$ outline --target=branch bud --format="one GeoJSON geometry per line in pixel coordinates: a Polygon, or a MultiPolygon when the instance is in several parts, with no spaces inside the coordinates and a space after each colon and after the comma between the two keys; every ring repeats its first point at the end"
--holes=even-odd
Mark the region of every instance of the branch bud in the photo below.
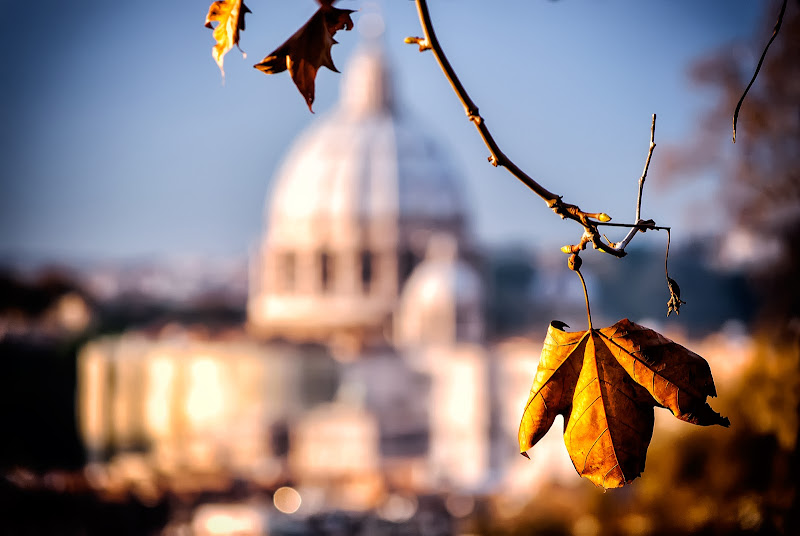
{"type": "Polygon", "coordinates": [[[579,271],[582,264],[582,260],[577,253],[573,253],[568,259],[568,266],[570,270],[575,271],[579,271]]]}
{"type": "Polygon", "coordinates": [[[596,219],[601,222],[606,222],[611,221],[612,218],[607,214],[605,213],[599,213],[596,219]]]}
{"type": "Polygon", "coordinates": [[[405,44],[415,44],[419,45],[420,52],[427,50],[431,48],[429,44],[425,38],[419,37],[409,36],[404,39],[405,44]]]}

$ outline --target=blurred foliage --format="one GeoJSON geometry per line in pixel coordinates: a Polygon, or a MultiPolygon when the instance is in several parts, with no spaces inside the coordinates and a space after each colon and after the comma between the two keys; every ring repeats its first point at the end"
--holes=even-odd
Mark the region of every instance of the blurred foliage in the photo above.
{"type": "Polygon", "coordinates": [[[75,291],[88,300],[88,295],[82,291],[69,274],[57,269],[48,269],[43,271],[33,280],[26,279],[0,268],[0,315],[8,315],[15,314],[30,318],[34,318],[41,315],[61,297],[75,291]]]}
{"type": "Polygon", "coordinates": [[[756,354],[752,363],[735,385],[724,386],[717,406],[729,416],[733,424],[730,430],[692,430],[670,441],[653,445],[647,470],[649,478],[643,479],[636,498],[637,507],[654,518],[661,534],[693,533],[708,534],[794,534],[797,527],[793,504],[796,500],[797,465],[797,409],[800,402],[800,356],[796,345],[778,343],[762,335],[758,337],[756,354]]]}

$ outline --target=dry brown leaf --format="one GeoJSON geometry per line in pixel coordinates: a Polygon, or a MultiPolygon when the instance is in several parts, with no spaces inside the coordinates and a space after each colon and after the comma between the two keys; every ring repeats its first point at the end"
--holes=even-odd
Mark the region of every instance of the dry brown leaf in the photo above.
{"type": "Polygon", "coordinates": [[[560,329],[563,324],[551,323],[528,401],[519,427],[519,447],[523,454],[543,437],[560,413],[565,419],[564,440],[573,463],[580,475],[605,488],[620,487],[639,476],[644,469],[646,454],[653,431],[655,406],[669,408],[677,418],[694,424],[730,426],[729,420],[713,411],[706,401],[708,396],[717,396],[709,365],[703,358],[652,330],[623,319],[611,327],[583,332],[567,332],[560,329]]]}
{"type": "Polygon", "coordinates": [[[671,312],[675,312],[679,315],[680,306],[687,303],[680,298],[681,293],[679,285],[674,279],[667,277],[668,289],[670,293],[670,298],[667,303],[668,307],[667,316],[670,316],[671,312]]]}
{"type": "Polygon", "coordinates": [[[311,111],[315,96],[315,78],[319,67],[324,66],[338,73],[331,56],[331,46],[336,43],[333,37],[339,29],[352,30],[353,22],[350,16],[353,10],[335,8],[331,6],[332,1],[321,1],[322,5],[317,11],[296,33],[254,67],[267,74],[276,74],[288,69],[293,80],[311,111]]]}
{"type": "Polygon", "coordinates": [[[245,30],[245,13],[252,13],[241,0],[219,0],[213,2],[210,7],[205,22],[205,27],[213,29],[213,37],[217,41],[212,50],[212,55],[217,63],[224,77],[223,61],[226,53],[239,43],[239,32],[245,30]],[[217,26],[213,27],[213,22],[218,22],[217,26]]]}

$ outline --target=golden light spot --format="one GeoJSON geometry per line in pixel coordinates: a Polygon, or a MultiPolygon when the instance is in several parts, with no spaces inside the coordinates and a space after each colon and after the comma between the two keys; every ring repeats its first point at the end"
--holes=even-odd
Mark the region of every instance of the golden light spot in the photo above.
{"type": "Polygon", "coordinates": [[[453,516],[459,518],[465,517],[469,515],[474,511],[475,501],[471,496],[453,494],[448,496],[445,502],[445,506],[448,512],[453,516]]]}
{"type": "Polygon", "coordinates": [[[402,523],[409,520],[416,514],[418,506],[416,498],[412,496],[406,496],[398,494],[391,494],[381,506],[377,510],[378,515],[383,519],[396,523],[402,523]]]}
{"type": "Polygon", "coordinates": [[[288,514],[294,514],[299,508],[302,501],[299,493],[294,489],[290,487],[282,487],[274,492],[273,500],[275,507],[281,512],[288,514]]]}

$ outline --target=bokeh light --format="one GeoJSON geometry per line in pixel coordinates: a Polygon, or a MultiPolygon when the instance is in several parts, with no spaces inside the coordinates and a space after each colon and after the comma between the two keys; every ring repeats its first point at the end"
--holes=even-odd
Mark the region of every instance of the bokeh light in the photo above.
{"type": "Polygon", "coordinates": [[[300,508],[302,501],[299,492],[293,488],[289,487],[281,487],[275,491],[273,498],[273,504],[280,512],[288,514],[293,514],[300,508]]]}

